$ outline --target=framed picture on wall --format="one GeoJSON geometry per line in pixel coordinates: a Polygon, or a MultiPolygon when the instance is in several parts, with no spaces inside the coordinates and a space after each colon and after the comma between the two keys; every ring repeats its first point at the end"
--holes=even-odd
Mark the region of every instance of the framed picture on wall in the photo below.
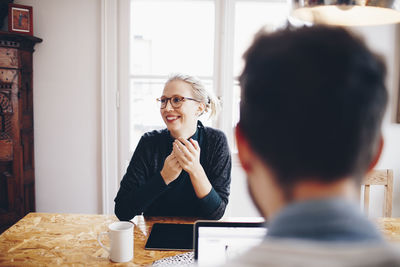
{"type": "Polygon", "coordinates": [[[8,14],[8,28],[9,32],[20,33],[24,34],[33,35],[33,17],[32,8],[33,7],[29,6],[14,4],[9,4],[8,7],[9,7],[8,14]]]}

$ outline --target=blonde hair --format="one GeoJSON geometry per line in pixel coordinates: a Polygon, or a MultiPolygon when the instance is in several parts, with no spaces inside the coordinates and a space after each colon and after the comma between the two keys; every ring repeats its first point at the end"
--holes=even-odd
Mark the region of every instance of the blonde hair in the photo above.
{"type": "Polygon", "coordinates": [[[220,110],[220,102],[219,100],[212,91],[208,91],[205,87],[201,80],[196,77],[180,73],[175,73],[170,75],[165,85],[173,81],[179,80],[190,84],[193,90],[193,94],[196,99],[205,105],[205,109],[203,113],[206,112],[210,112],[209,118],[216,117],[220,110]]]}

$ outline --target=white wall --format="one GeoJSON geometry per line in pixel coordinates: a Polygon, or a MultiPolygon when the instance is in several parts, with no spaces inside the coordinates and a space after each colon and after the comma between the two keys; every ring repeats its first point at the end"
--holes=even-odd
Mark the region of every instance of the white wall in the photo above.
{"type": "Polygon", "coordinates": [[[35,36],[42,38],[43,42],[35,46],[34,57],[34,110],[36,205],[38,212],[97,213],[101,212],[101,116],[100,102],[101,92],[100,46],[101,26],[101,0],[39,0],[22,0],[14,2],[33,6],[34,30],[35,36]]]}
{"type": "MultiPolygon", "coordinates": [[[[34,55],[34,111],[36,186],[36,201],[37,211],[46,212],[101,213],[101,110],[100,106],[101,88],[100,50],[101,22],[101,0],[95,0],[16,0],[15,3],[33,6],[35,35],[43,39],[43,43],[37,45],[34,55]]],[[[400,216],[400,124],[393,123],[396,106],[399,71],[399,26],[378,26],[359,29],[373,48],[385,54],[389,70],[388,85],[391,96],[390,106],[384,123],[385,147],[378,168],[392,168],[395,175],[394,204],[393,216],[400,216]]],[[[233,166],[230,204],[226,216],[254,216],[258,215],[247,193],[245,175],[235,160],[233,166]]],[[[377,202],[370,209],[376,217],[381,209],[381,192],[376,191],[377,202]]]]}

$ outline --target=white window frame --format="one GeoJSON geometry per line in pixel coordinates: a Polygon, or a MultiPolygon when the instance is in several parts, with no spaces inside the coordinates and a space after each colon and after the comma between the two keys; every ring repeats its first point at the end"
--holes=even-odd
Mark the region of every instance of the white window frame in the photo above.
{"type": "Polygon", "coordinates": [[[102,160],[102,214],[114,214],[114,199],[118,190],[120,178],[123,174],[121,164],[126,152],[121,144],[125,133],[127,133],[127,124],[121,122],[125,121],[128,116],[127,106],[128,107],[127,89],[129,86],[129,42],[130,0],[101,0],[101,106],[102,112],[101,116],[102,144],[101,154],[102,160]]]}
{"type": "Polygon", "coordinates": [[[223,106],[221,113],[218,118],[216,127],[222,130],[226,134],[230,148],[234,148],[234,133],[232,128],[233,114],[233,68],[233,60],[234,28],[230,26],[234,24],[235,20],[234,13],[234,9],[236,0],[222,0],[215,2],[216,8],[215,16],[216,25],[215,36],[214,75],[215,75],[214,86],[217,90],[218,97],[222,100],[223,106]]]}

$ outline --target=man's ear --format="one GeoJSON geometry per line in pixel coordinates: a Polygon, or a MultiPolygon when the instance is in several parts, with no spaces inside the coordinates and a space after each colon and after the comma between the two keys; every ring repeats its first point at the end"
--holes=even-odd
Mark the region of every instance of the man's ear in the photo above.
{"type": "Polygon", "coordinates": [[[242,166],[245,171],[247,172],[251,171],[252,167],[251,163],[253,154],[249,144],[246,138],[241,130],[239,125],[237,125],[235,129],[235,133],[238,151],[238,156],[242,166]]]}
{"type": "Polygon", "coordinates": [[[381,156],[383,148],[384,142],[383,136],[381,135],[380,137],[378,146],[375,154],[368,168],[368,172],[375,168],[375,167],[379,160],[381,156]]]}

